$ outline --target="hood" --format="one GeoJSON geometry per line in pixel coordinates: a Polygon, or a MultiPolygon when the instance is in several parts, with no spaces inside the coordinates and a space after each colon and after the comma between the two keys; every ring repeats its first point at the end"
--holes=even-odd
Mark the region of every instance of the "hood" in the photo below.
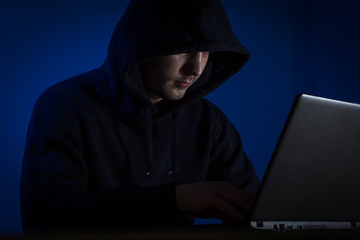
{"type": "Polygon", "coordinates": [[[108,55],[103,67],[106,76],[104,80],[107,91],[122,113],[131,113],[140,108],[150,108],[156,113],[159,109],[152,104],[146,95],[137,65],[144,61],[161,56],[179,53],[185,53],[205,51],[211,52],[206,68],[197,82],[188,89],[186,94],[181,100],[162,103],[162,112],[167,113],[199,99],[214,90],[235,73],[243,66],[249,57],[249,53],[238,41],[233,32],[221,2],[216,0],[133,0],[128,5],[114,31],[108,49],[108,55]]]}

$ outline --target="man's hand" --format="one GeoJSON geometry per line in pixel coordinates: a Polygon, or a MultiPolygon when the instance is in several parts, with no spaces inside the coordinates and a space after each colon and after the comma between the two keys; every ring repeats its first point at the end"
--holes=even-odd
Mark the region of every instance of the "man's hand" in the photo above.
{"type": "Polygon", "coordinates": [[[193,183],[180,185],[176,186],[176,199],[179,210],[184,213],[192,215],[196,217],[211,218],[219,218],[226,223],[240,223],[246,220],[252,204],[253,200],[249,195],[226,182],[201,182],[197,183],[193,183]]]}

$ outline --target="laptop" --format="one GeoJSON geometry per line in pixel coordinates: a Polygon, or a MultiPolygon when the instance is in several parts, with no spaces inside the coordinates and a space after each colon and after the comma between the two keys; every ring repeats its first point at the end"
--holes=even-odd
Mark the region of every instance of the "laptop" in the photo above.
{"type": "Polygon", "coordinates": [[[251,212],[251,227],[258,229],[264,229],[280,231],[310,229],[351,229],[360,227],[360,105],[351,103],[302,94],[297,97],[294,103],[263,179],[251,212]]]}

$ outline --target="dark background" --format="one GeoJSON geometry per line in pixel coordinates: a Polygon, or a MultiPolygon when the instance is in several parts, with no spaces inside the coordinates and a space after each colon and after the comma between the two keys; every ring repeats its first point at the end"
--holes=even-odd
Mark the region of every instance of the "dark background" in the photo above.
{"type": "MultiPolygon", "coordinates": [[[[241,71],[208,97],[224,111],[240,132],[244,142],[244,147],[261,178],[263,175],[295,96],[300,93],[305,93],[354,102],[360,102],[360,48],[358,44],[360,40],[360,1],[312,0],[238,0],[223,0],[235,33],[242,44],[248,48],[251,54],[250,60],[241,71]]],[[[19,198],[19,189],[22,159],[27,127],[34,102],[41,92],[49,86],[71,76],[94,68],[101,65],[106,56],[107,46],[114,28],[128,1],[102,0],[63,0],[41,1],[9,0],[0,2],[0,109],[1,113],[0,124],[0,233],[21,233],[19,198]]]]}

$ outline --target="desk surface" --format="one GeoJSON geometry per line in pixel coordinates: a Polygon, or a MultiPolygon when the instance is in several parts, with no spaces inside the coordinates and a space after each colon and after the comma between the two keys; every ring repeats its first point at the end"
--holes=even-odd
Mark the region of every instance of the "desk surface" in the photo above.
{"type": "Polygon", "coordinates": [[[160,228],[153,229],[145,228],[140,228],[128,229],[116,232],[93,233],[75,234],[51,234],[22,236],[0,236],[0,240],[10,239],[13,240],[75,240],[111,240],[115,239],[120,240],[168,240],[200,240],[204,239],[209,240],[235,240],[259,239],[263,240],[268,239],[337,239],[360,239],[360,229],[352,230],[317,230],[282,232],[278,232],[263,230],[257,230],[245,227],[218,225],[208,225],[204,226],[183,227],[171,228],[160,228]]]}

